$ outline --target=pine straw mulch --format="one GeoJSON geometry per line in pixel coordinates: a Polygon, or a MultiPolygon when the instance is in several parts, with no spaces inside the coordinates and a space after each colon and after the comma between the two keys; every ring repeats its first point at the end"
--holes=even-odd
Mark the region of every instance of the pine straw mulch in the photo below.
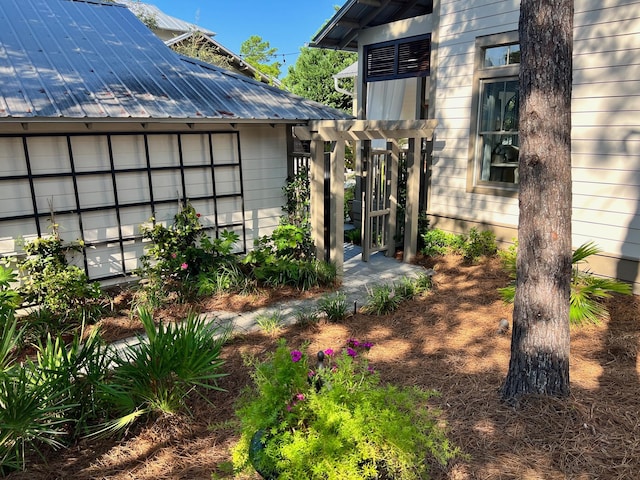
{"type": "MultiPolygon", "coordinates": [[[[440,410],[452,441],[468,455],[445,467],[433,467],[433,479],[635,479],[640,473],[640,369],[637,361],[640,332],[640,298],[619,296],[609,301],[612,319],[599,325],[572,329],[571,366],[571,395],[568,399],[528,398],[515,409],[499,401],[498,391],[508,368],[510,335],[497,333],[500,318],[511,319],[511,309],[499,299],[496,289],[509,281],[494,258],[473,266],[464,266],[457,257],[444,257],[436,263],[435,289],[421,298],[405,302],[395,314],[380,317],[358,314],[341,323],[291,327],[281,332],[292,347],[310,341],[310,351],[341,347],[350,336],[376,343],[368,357],[384,379],[400,385],[418,385],[441,392],[431,403],[440,410]]],[[[123,439],[98,442],[83,441],[67,450],[50,454],[47,464],[35,458],[26,472],[11,474],[10,479],[210,479],[213,471],[222,479],[230,458],[229,449],[239,437],[232,404],[251,379],[241,357],[248,352],[261,357],[274,349],[277,338],[252,332],[234,338],[224,350],[225,370],[229,375],[219,384],[227,391],[208,394],[213,406],[196,397],[188,404],[191,414],[160,418],[131,430],[123,439]]]]}

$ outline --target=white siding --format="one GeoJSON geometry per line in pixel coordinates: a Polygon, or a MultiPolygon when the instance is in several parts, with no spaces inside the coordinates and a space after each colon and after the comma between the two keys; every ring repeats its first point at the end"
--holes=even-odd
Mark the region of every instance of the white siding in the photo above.
{"type": "Polygon", "coordinates": [[[49,232],[49,212],[53,211],[63,239],[67,241],[82,239],[89,245],[85,258],[79,254],[72,261],[82,267],[86,264],[90,277],[98,279],[116,276],[136,269],[145,245],[140,238],[140,226],[149,222],[152,216],[163,225],[171,224],[178,208],[178,200],[187,198],[201,216],[201,222],[214,236],[216,227],[235,231],[241,238],[238,250],[252,247],[254,238],[268,234],[278,225],[284,201],[282,190],[287,174],[286,126],[240,126],[239,132],[205,132],[114,134],[30,135],[0,138],[0,180],[3,193],[0,203],[0,255],[20,254],[18,238],[31,239],[37,236],[37,225],[44,236],[49,232]],[[39,219],[34,218],[34,196],[39,219]],[[243,240],[243,230],[247,231],[246,246],[243,240]],[[34,177],[29,177],[28,162],[34,177]],[[27,145],[29,163],[24,154],[27,145]]]}

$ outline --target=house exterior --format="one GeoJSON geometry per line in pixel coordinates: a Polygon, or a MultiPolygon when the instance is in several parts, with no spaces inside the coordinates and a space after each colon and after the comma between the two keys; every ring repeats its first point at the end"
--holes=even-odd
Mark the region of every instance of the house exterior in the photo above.
{"type": "MultiPolygon", "coordinates": [[[[349,0],[315,36],[312,46],[358,51],[357,105],[359,119],[433,119],[437,121],[432,153],[424,156],[425,181],[423,206],[432,226],[460,233],[474,226],[495,231],[499,239],[508,242],[517,237],[518,211],[518,89],[519,52],[518,39],[519,0],[436,0],[363,2],[349,0]]],[[[640,0],[582,0],[575,3],[572,113],[573,246],[593,240],[604,252],[588,262],[592,272],[633,282],[635,291],[640,291],[640,7],[640,0]]]]}
{"type": "Polygon", "coordinates": [[[86,248],[73,262],[84,267],[90,279],[106,283],[120,281],[136,269],[145,244],[140,234],[140,225],[152,221],[171,224],[181,202],[189,201],[201,215],[200,220],[212,237],[224,229],[240,234],[239,252],[251,249],[255,238],[269,234],[279,223],[285,198],[282,191],[294,159],[292,128],[320,120],[342,120],[350,117],[343,113],[246,77],[175,54],[130,11],[121,5],[87,0],[1,0],[0,5],[0,216],[0,256],[11,257],[21,254],[21,243],[49,233],[52,220],[59,226],[60,236],[66,241],[82,240],[86,248]]]}

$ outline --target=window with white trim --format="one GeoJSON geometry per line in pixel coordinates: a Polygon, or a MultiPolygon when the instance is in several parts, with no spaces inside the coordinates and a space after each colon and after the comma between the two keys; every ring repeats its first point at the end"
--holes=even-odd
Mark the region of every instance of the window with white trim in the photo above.
{"type": "Polygon", "coordinates": [[[475,77],[477,88],[474,101],[471,130],[472,170],[472,189],[479,192],[496,193],[501,190],[510,191],[517,190],[518,179],[519,133],[518,123],[519,107],[519,82],[518,78],[520,58],[520,50],[517,38],[517,32],[510,32],[505,34],[493,35],[476,39],[476,72],[475,77]]]}

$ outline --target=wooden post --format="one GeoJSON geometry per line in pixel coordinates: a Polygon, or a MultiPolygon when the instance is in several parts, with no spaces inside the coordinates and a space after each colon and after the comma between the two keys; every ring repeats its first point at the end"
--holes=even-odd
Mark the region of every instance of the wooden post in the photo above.
{"type": "Polygon", "coordinates": [[[409,149],[407,153],[407,185],[405,219],[404,244],[404,252],[403,261],[409,263],[417,254],[417,243],[418,227],[419,205],[420,173],[420,154],[421,138],[409,138],[409,149]]]}
{"type": "Polygon", "coordinates": [[[395,257],[397,222],[397,206],[398,200],[397,196],[398,186],[399,154],[399,148],[397,139],[393,139],[387,144],[387,148],[391,151],[391,157],[389,177],[390,177],[389,193],[389,213],[387,235],[386,243],[387,247],[385,255],[388,257],[395,257]]]}
{"type": "Polygon", "coordinates": [[[311,142],[310,177],[310,208],[311,236],[316,248],[316,257],[321,260],[325,259],[324,222],[324,142],[314,138],[311,142]]]}
{"type": "Polygon", "coordinates": [[[345,140],[338,140],[333,143],[330,159],[330,189],[331,195],[330,204],[331,218],[326,220],[331,226],[330,230],[331,234],[329,260],[336,265],[338,277],[341,279],[343,275],[344,253],[344,182],[345,178],[344,171],[344,164],[345,140]]]}

